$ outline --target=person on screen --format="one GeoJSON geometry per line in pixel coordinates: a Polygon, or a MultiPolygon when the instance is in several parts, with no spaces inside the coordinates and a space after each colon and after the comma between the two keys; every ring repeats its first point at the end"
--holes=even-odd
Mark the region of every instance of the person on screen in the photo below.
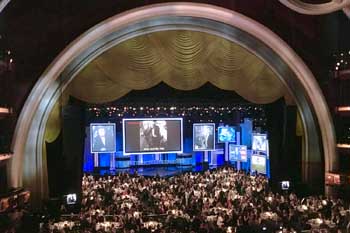
{"type": "Polygon", "coordinates": [[[255,146],[256,150],[262,151],[266,151],[266,139],[264,137],[258,136],[254,138],[255,142],[255,146]]]}
{"type": "Polygon", "coordinates": [[[152,130],[152,139],[151,141],[152,147],[157,148],[162,148],[165,146],[166,138],[167,140],[166,135],[165,122],[159,121],[155,121],[157,122],[154,122],[152,130]]]}
{"type": "Polygon", "coordinates": [[[147,151],[148,150],[151,148],[152,141],[152,137],[153,123],[152,121],[142,121],[140,127],[140,149],[143,150],[147,151]]]}
{"type": "Polygon", "coordinates": [[[94,126],[93,139],[93,151],[96,152],[102,152],[115,151],[113,139],[114,140],[112,131],[107,133],[106,128],[102,126],[96,126],[95,128],[94,126]]]}
{"type": "Polygon", "coordinates": [[[149,145],[149,147],[156,150],[163,149],[164,149],[165,143],[167,138],[166,131],[164,123],[166,124],[165,122],[161,121],[154,121],[152,123],[147,136],[147,141],[149,145]]]}
{"type": "Polygon", "coordinates": [[[152,150],[164,150],[166,146],[167,138],[167,134],[166,121],[143,121],[140,130],[140,149],[145,151],[152,150]]]}
{"type": "Polygon", "coordinates": [[[263,141],[262,137],[258,137],[256,140],[256,144],[257,142],[256,146],[257,150],[263,150],[263,141]]]}
{"type": "Polygon", "coordinates": [[[204,130],[205,132],[205,148],[208,149],[213,149],[214,147],[213,142],[214,144],[214,140],[213,136],[214,138],[213,131],[210,129],[213,129],[209,126],[205,126],[204,130]]]}
{"type": "Polygon", "coordinates": [[[67,197],[67,204],[75,204],[77,200],[76,194],[68,194],[67,197]]]}
{"type": "Polygon", "coordinates": [[[229,129],[231,128],[223,127],[225,128],[221,128],[221,131],[219,135],[220,139],[220,141],[225,142],[233,141],[234,137],[234,133],[229,129]]]}
{"type": "Polygon", "coordinates": [[[196,134],[195,141],[195,149],[200,150],[198,149],[203,149],[207,148],[205,146],[205,137],[203,135],[199,134],[197,136],[196,134]]]}
{"type": "Polygon", "coordinates": [[[213,134],[210,126],[203,126],[198,129],[197,134],[195,140],[195,149],[204,149],[202,150],[212,149],[213,147],[213,134]]]}

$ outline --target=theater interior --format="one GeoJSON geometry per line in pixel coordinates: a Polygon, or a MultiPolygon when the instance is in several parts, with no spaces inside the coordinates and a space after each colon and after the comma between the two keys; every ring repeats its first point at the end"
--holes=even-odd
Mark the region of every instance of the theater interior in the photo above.
{"type": "Polygon", "coordinates": [[[350,232],[350,1],[322,0],[251,0],[144,1],[82,0],[33,1],[0,0],[0,232],[96,233],[137,232],[238,232],[284,232],[350,232]]]}

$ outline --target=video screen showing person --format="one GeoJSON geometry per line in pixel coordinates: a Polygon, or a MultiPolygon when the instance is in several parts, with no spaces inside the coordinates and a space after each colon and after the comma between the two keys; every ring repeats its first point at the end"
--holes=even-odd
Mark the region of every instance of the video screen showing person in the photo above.
{"type": "Polygon", "coordinates": [[[68,205],[72,205],[76,204],[77,200],[77,195],[75,194],[68,194],[66,197],[66,204],[68,205]]]}
{"type": "Polygon", "coordinates": [[[219,127],[218,128],[218,141],[219,143],[230,142],[236,142],[236,131],[234,127],[228,126],[221,126],[219,127]]]}
{"type": "Polygon", "coordinates": [[[251,158],[251,170],[252,172],[256,172],[260,174],[266,174],[266,157],[261,155],[252,155],[251,158]]]}
{"type": "Polygon", "coordinates": [[[123,119],[123,135],[124,141],[123,145],[124,149],[124,154],[139,154],[162,153],[182,153],[182,118],[144,118],[142,119],[123,119]]]}
{"type": "Polygon", "coordinates": [[[95,124],[90,124],[90,133],[91,149],[91,153],[114,153],[116,150],[116,143],[115,128],[115,124],[113,123],[93,123],[95,124]]]}
{"type": "Polygon", "coordinates": [[[193,151],[211,151],[215,150],[215,123],[197,123],[193,124],[193,151]]]}
{"type": "Polygon", "coordinates": [[[267,135],[265,134],[253,134],[252,149],[252,150],[257,151],[267,152],[268,148],[268,144],[267,135]]]}
{"type": "Polygon", "coordinates": [[[247,162],[247,146],[243,145],[239,145],[229,144],[229,160],[232,161],[236,161],[247,162]]]}
{"type": "Polygon", "coordinates": [[[281,184],[281,189],[284,190],[289,190],[290,188],[290,181],[282,181],[281,184]]]}
{"type": "Polygon", "coordinates": [[[144,151],[151,150],[165,150],[165,149],[167,145],[168,137],[167,126],[167,122],[164,120],[155,120],[153,121],[144,121],[140,122],[140,150],[144,151]]]}

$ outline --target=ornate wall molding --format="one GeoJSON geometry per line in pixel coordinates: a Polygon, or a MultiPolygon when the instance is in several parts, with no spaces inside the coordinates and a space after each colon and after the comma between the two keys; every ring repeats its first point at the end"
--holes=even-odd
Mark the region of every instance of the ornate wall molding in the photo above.
{"type": "Polygon", "coordinates": [[[3,11],[10,1],[11,0],[1,0],[0,3],[0,13],[3,11]]]}
{"type": "Polygon", "coordinates": [[[300,0],[279,0],[280,2],[289,8],[297,12],[302,14],[313,15],[317,15],[328,14],[339,10],[343,10],[343,11],[350,19],[350,0],[333,0],[329,2],[325,3],[317,4],[306,3],[300,0]]]}

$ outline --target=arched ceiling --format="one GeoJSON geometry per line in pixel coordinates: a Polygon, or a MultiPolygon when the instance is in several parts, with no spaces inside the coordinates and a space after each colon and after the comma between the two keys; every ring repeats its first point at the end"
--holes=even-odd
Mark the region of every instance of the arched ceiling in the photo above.
{"type": "Polygon", "coordinates": [[[101,103],[108,102],[118,99],[132,90],[140,90],[147,89],[163,82],[174,88],[182,90],[193,90],[209,82],[222,89],[235,91],[244,98],[251,102],[261,104],[270,103],[284,96],[288,97],[287,92],[280,80],[270,68],[260,59],[237,44],[223,38],[202,32],[182,30],[174,30],[172,31],[163,31],[139,36],[116,45],[99,56],[86,66],[75,78],[67,89],[70,95],[90,103],[101,103]]]}

